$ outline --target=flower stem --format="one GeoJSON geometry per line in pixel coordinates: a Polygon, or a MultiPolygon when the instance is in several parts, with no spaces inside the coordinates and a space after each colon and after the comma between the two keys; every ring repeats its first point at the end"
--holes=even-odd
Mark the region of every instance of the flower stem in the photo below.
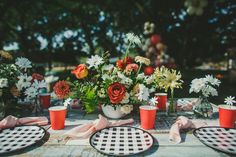
{"type": "Polygon", "coordinates": [[[125,52],[125,56],[123,62],[124,60],[124,64],[126,64],[126,57],[128,57],[129,50],[132,44],[132,42],[129,42],[129,44],[125,52]]]}
{"type": "Polygon", "coordinates": [[[171,92],[171,97],[169,109],[168,108],[169,113],[174,113],[175,111],[174,98],[174,90],[172,87],[171,92]]]}

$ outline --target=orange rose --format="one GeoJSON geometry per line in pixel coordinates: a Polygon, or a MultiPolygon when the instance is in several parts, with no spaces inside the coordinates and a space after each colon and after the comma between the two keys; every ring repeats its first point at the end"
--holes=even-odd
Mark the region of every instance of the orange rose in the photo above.
{"type": "Polygon", "coordinates": [[[85,64],[82,64],[78,65],[74,70],[73,69],[71,73],[75,75],[77,77],[75,78],[81,79],[85,78],[88,74],[88,70],[86,65],[85,64]]]}

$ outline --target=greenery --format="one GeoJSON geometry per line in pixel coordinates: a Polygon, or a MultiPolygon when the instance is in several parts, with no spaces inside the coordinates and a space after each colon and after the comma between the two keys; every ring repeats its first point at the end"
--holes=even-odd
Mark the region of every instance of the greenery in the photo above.
{"type": "MultiPolygon", "coordinates": [[[[188,15],[184,4],[185,0],[172,1],[174,0],[141,0],[137,1],[133,0],[123,0],[119,1],[109,0],[83,0],[79,1],[73,0],[56,0],[52,1],[44,0],[40,0],[36,1],[28,0],[21,1],[17,0],[0,0],[0,7],[1,11],[0,18],[0,49],[17,51],[16,55],[24,55],[29,58],[34,62],[44,63],[45,61],[49,63],[50,68],[52,61],[60,61],[66,64],[75,63],[82,57],[95,54],[101,50],[108,50],[112,56],[120,56],[119,51],[125,49],[125,42],[123,42],[124,35],[131,30],[136,34],[142,34],[144,22],[149,21],[154,22],[165,43],[168,47],[169,54],[175,58],[177,64],[181,67],[191,67],[205,59],[222,59],[225,50],[235,44],[236,16],[235,18],[236,8],[236,2],[233,0],[208,0],[208,5],[204,8],[204,12],[202,16],[188,15]],[[195,57],[195,61],[191,60],[195,57]]],[[[140,54],[143,51],[139,50],[140,54]]]]}

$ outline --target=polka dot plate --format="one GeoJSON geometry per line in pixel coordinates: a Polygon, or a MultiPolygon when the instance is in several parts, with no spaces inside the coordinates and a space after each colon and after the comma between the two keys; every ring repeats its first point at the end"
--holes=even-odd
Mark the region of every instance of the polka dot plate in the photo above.
{"type": "Polygon", "coordinates": [[[154,142],[153,143],[153,138],[150,133],[138,128],[125,126],[119,126],[117,127],[112,127],[103,129],[94,133],[90,138],[90,145],[97,150],[102,153],[107,155],[118,156],[123,156],[137,154],[145,151],[149,149],[150,149],[154,142]]]}
{"type": "Polygon", "coordinates": [[[37,143],[42,140],[45,135],[46,135],[46,131],[42,127],[36,126],[18,126],[13,128],[0,130],[0,154],[10,153],[11,152],[15,151],[20,150],[33,145],[37,143]]]}
{"type": "Polygon", "coordinates": [[[231,129],[216,127],[200,127],[202,128],[195,129],[193,133],[195,137],[196,137],[204,144],[210,147],[223,152],[232,154],[236,154],[236,129],[231,129]]]}

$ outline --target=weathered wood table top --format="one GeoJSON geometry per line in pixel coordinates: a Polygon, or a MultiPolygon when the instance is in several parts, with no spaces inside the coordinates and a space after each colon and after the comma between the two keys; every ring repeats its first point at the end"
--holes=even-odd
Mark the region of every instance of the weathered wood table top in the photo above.
{"type": "MultiPolygon", "coordinates": [[[[36,145],[32,147],[22,151],[10,154],[11,156],[34,157],[36,156],[54,157],[78,156],[85,157],[96,157],[105,156],[98,152],[90,146],[88,140],[62,140],[62,134],[68,130],[76,126],[89,122],[93,121],[98,118],[98,114],[86,114],[82,112],[77,111],[73,111],[68,114],[66,121],[66,125],[65,129],[56,131],[51,129],[50,126],[45,126],[46,130],[50,133],[49,139],[44,143],[40,145],[36,145]]],[[[230,155],[215,150],[208,147],[203,144],[195,137],[193,135],[191,131],[181,134],[183,142],[179,144],[175,144],[168,141],[168,132],[171,124],[175,121],[176,117],[170,117],[162,116],[166,114],[157,113],[157,118],[154,130],[149,131],[153,136],[156,140],[152,148],[145,152],[134,156],[167,157],[182,157],[186,156],[197,157],[219,157],[230,156],[230,155]]],[[[136,116],[132,115],[126,118],[134,117],[135,122],[133,126],[140,127],[139,122],[139,118],[137,114],[136,116]]],[[[210,125],[218,125],[218,120],[216,119],[214,120],[204,120],[210,125]]]]}

